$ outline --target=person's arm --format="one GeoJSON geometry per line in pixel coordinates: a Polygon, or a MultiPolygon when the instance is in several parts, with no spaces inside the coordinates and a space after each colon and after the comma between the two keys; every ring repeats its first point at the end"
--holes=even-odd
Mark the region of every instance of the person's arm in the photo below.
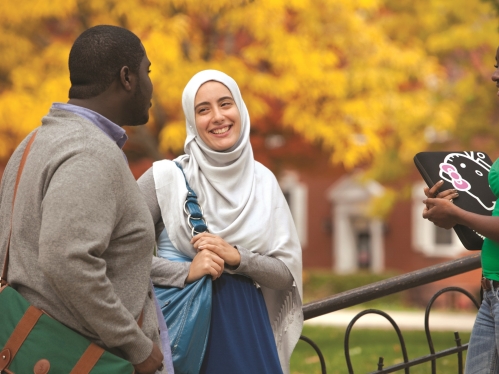
{"type": "Polygon", "coordinates": [[[191,262],[178,262],[172,261],[158,257],[153,257],[151,273],[151,279],[155,285],[182,288],[187,284],[195,281],[206,275],[210,275],[214,281],[222,275],[224,268],[224,261],[218,256],[211,252],[207,251],[198,253],[191,262]]]}
{"type": "MultiPolygon", "coordinates": [[[[173,262],[159,257],[153,256],[152,260],[151,277],[153,284],[163,286],[168,286],[182,288],[186,285],[185,280],[189,272],[190,263],[173,262]]],[[[137,180],[138,185],[147,204],[155,225],[156,237],[157,239],[164,228],[159,205],[156,193],[152,166],[137,180]]]]}
{"type": "Polygon", "coordinates": [[[290,288],[293,284],[293,278],[291,273],[285,264],[280,260],[271,256],[267,256],[252,252],[240,246],[237,246],[241,259],[239,266],[233,269],[229,268],[231,270],[235,273],[248,276],[260,285],[277,290],[285,290],[290,288]]]}
{"type": "Polygon", "coordinates": [[[495,216],[486,216],[469,212],[461,209],[457,217],[457,223],[468,227],[476,231],[486,237],[496,242],[499,242],[499,217],[495,216]]]}
{"type": "Polygon", "coordinates": [[[188,262],[176,262],[155,256],[153,256],[152,260],[151,277],[153,284],[156,285],[168,287],[174,287],[183,288],[186,284],[186,279],[189,273],[190,263],[188,262]]]}
{"type": "Polygon", "coordinates": [[[469,212],[462,209],[453,204],[451,201],[441,198],[429,198],[424,201],[424,203],[431,208],[424,207],[423,217],[429,220],[438,226],[447,229],[451,228],[458,224],[466,226],[484,236],[494,241],[499,242],[499,217],[495,216],[487,216],[469,212]]]}
{"type": "Polygon", "coordinates": [[[152,216],[155,227],[156,237],[157,239],[164,228],[164,224],[162,219],[161,212],[158,201],[156,192],[153,172],[153,168],[151,166],[137,181],[138,185],[147,204],[152,216]]]}
{"type": "Polygon", "coordinates": [[[232,272],[248,276],[261,285],[274,289],[282,290],[291,287],[293,283],[293,278],[289,270],[283,262],[270,256],[261,255],[250,251],[240,246],[232,246],[219,236],[208,233],[202,233],[195,236],[192,240],[194,247],[200,252],[209,251],[216,254],[225,261],[227,269],[232,271],[232,272]]]}
{"type": "MultiPolygon", "coordinates": [[[[132,364],[139,364],[148,360],[153,350],[153,343],[138,326],[134,317],[125,307],[115,292],[112,284],[106,273],[106,261],[103,256],[110,242],[112,233],[118,219],[116,190],[123,188],[121,183],[110,176],[109,166],[104,165],[102,161],[88,154],[78,154],[60,165],[50,181],[42,202],[42,221],[40,231],[38,263],[46,278],[61,300],[73,314],[78,323],[95,332],[107,347],[120,349],[132,364]]],[[[145,300],[136,300],[141,306],[145,300]]],[[[134,269],[122,269],[124,273],[134,269]]]]}
{"type": "MultiPolygon", "coordinates": [[[[152,282],[156,285],[182,288],[186,285],[185,280],[189,272],[190,263],[173,262],[159,257],[153,256],[152,260],[151,275],[152,282]]],[[[164,228],[159,205],[156,193],[152,166],[137,180],[138,185],[147,204],[155,225],[156,237],[157,239],[164,228]]]]}

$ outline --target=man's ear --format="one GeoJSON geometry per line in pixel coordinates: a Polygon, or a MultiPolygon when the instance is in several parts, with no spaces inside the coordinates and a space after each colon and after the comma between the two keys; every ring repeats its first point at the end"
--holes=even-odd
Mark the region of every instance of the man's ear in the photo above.
{"type": "Polygon", "coordinates": [[[130,91],[132,90],[132,86],[131,81],[132,79],[129,67],[127,66],[123,66],[120,71],[120,81],[126,91],[130,91]]]}

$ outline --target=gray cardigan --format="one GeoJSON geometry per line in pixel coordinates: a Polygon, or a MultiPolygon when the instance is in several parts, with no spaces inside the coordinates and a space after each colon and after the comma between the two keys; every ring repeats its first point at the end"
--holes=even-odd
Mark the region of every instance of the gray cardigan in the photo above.
{"type": "MultiPolygon", "coordinates": [[[[8,280],[31,304],[45,311],[54,318],[135,365],[145,360],[151,354],[153,341],[161,347],[158,330],[158,323],[150,287],[150,272],[154,241],[154,227],[147,206],[118,146],[93,124],[80,116],[63,110],[52,109],[43,119],[25,166],[17,194],[13,219],[8,280]],[[144,309],[143,324],[139,329],[136,321],[144,309]]],[[[27,144],[28,136],[13,154],[5,170],[0,190],[0,262],[3,263],[10,226],[14,183],[22,154],[27,144]]]]}
{"type": "MultiPolygon", "coordinates": [[[[231,272],[248,276],[260,285],[279,290],[285,290],[291,287],[293,283],[293,278],[289,270],[283,262],[275,258],[254,253],[240,246],[235,245],[241,256],[241,264],[236,268],[231,268],[226,265],[226,269],[231,272]]],[[[190,263],[173,262],[159,257],[153,257],[151,275],[154,284],[165,286],[184,287],[189,270],[190,263]]],[[[139,178],[138,183],[146,201],[155,224],[156,236],[159,236],[164,227],[161,216],[161,212],[156,194],[154,178],[151,167],[139,178]]]]}

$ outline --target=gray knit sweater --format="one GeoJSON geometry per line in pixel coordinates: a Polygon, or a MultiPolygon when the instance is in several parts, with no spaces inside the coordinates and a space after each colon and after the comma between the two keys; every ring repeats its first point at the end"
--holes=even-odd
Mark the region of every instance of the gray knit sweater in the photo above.
{"type": "MultiPolygon", "coordinates": [[[[52,109],[43,119],[24,169],[18,190],[14,209],[8,281],[16,289],[33,305],[40,308],[59,321],[134,364],[144,361],[151,354],[153,340],[160,346],[157,318],[151,292],[149,279],[154,242],[154,226],[147,206],[119,148],[95,125],[75,114],[62,110],[52,109]],[[144,313],[142,329],[135,323],[143,309],[144,313]]],[[[21,157],[30,134],[13,154],[5,170],[0,190],[0,263],[3,263],[10,226],[14,184],[21,157]]]]}

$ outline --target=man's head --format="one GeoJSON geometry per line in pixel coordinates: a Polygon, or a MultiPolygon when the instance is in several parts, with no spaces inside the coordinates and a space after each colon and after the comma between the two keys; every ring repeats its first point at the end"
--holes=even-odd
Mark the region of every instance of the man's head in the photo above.
{"type": "Polygon", "coordinates": [[[101,103],[108,106],[112,102],[115,107],[114,113],[104,113],[112,120],[116,117],[120,119],[120,125],[140,125],[146,123],[149,117],[148,111],[152,94],[152,84],[148,76],[150,63],[140,39],[134,34],[128,30],[120,27],[107,25],[99,25],[84,31],[75,41],[69,54],[69,65],[71,85],[69,92],[70,102],[81,104],[109,92],[107,103],[101,103]]]}

